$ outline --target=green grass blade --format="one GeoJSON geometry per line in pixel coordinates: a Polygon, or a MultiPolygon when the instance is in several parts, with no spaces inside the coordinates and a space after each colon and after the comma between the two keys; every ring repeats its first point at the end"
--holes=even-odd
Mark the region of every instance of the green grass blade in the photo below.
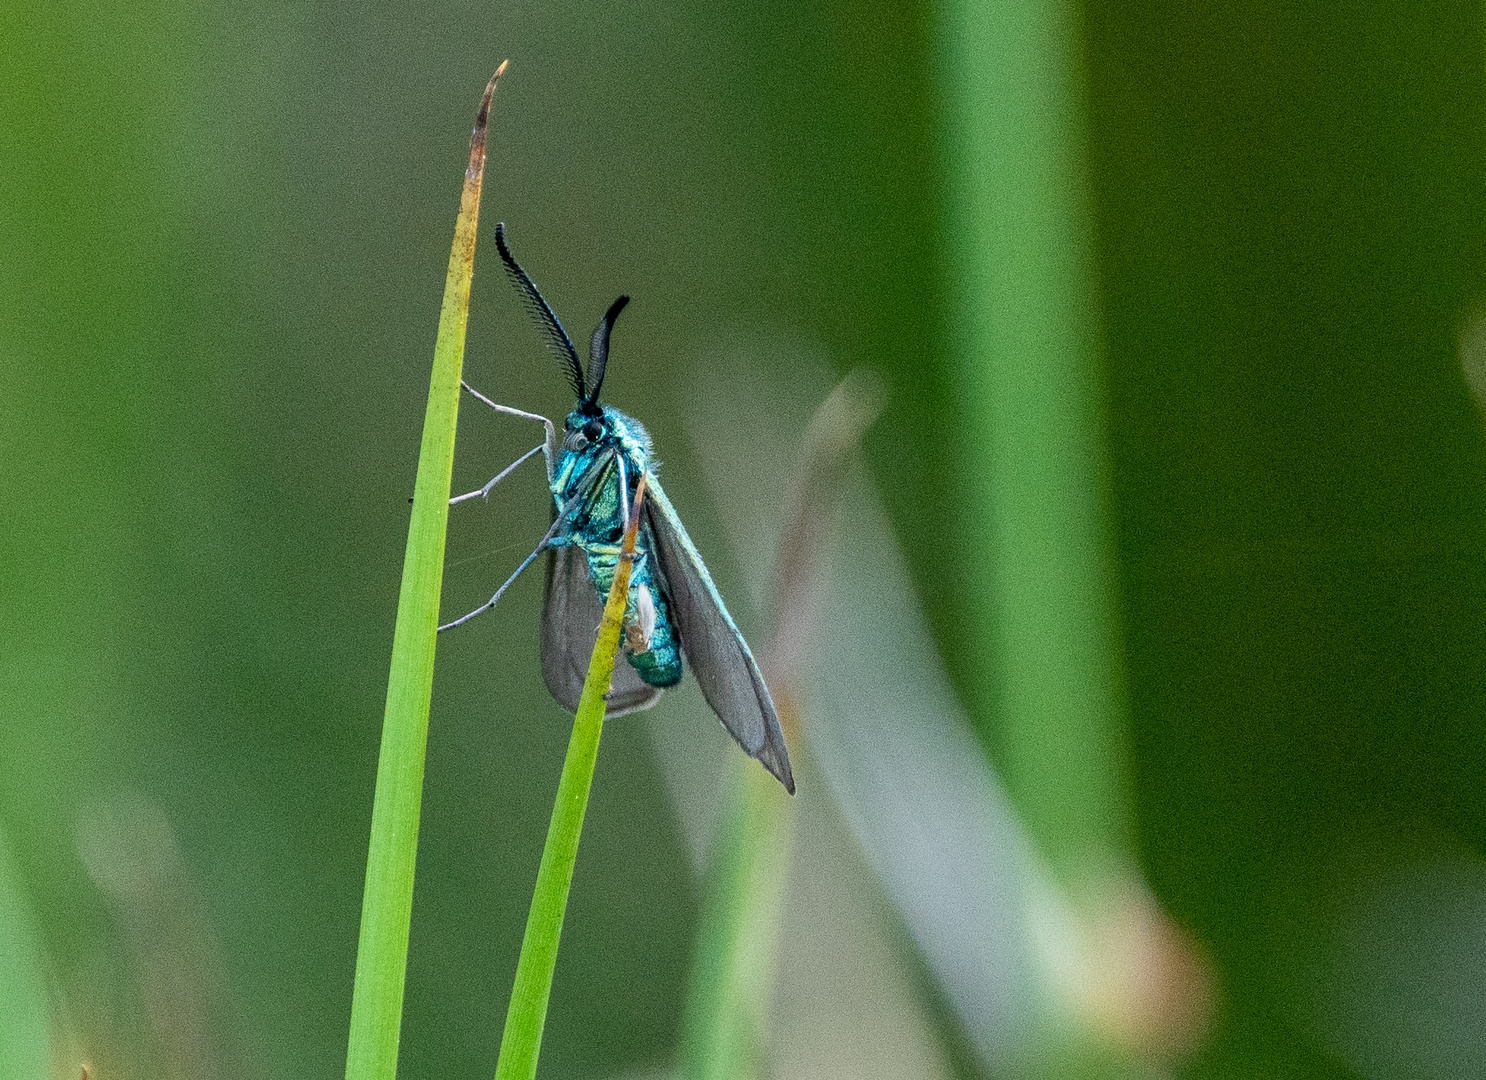
{"type": "MultiPolygon", "coordinates": [[[[965,398],[963,467],[965,528],[981,545],[970,565],[972,648],[982,656],[979,724],[990,729],[1010,795],[1093,941],[1138,895],[1125,785],[1121,668],[1104,481],[1104,438],[1098,370],[1097,290],[1084,178],[1085,147],[1077,59],[1077,5],[1068,0],[942,0],[940,47],[947,102],[948,220],[960,323],[957,330],[965,398]]],[[[1069,985],[1072,1025],[1054,1024],[1028,1063],[1029,1076],[1125,1076],[1135,1067],[1094,1011],[1099,1002],[1069,985]]],[[[1084,955],[1082,977],[1119,970],[1118,959],[1095,943],[1084,955]]]]}
{"type": "Polygon", "coordinates": [[[48,1009],[40,935],[24,895],[17,870],[4,837],[0,833],[0,1080],[41,1080],[51,1073],[48,1009]]]}
{"type": "Polygon", "coordinates": [[[988,539],[970,567],[972,600],[984,617],[974,620],[972,632],[990,631],[975,645],[985,657],[982,700],[994,702],[995,737],[1008,787],[1042,848],[1071,884],[1098,879],[1127,861],[1130,851],[1123,772],[1121,679],[1104,495],[1104,442],[1097,371],[1097,294],[1083,173],[1084,141],[1076,56],[1077,5],[1068,0],[941,0],[939,46],[948,105],[949,220],[959,317],[957,342],[966,392],[964,494],[967,534],[988,539]]]}
{"type": "Polygon", "coordinates": [[[374,801],[347,1055],[346,1080],[390,1080],[396,1073],[426,743],[458,405],[490,104],[504,62],[487,85],[476,119],[439,322],[395,630],[374,801]]]}
{"type": "MultiPolygon", "coordinates": [[[[627,556],[619,562],[604,611],[573,726],[526,925],[496,1067],[496,1080],[531,1080],[535,1076],[565,911],[594,772],[606,708],[605,695],[609,689],[627,600],[632,561],[627,556]]],[[[643,476],[636,492],[623,546],[626,555],[633,555],[645,485],[643,476]]]]}
{"type": "Polygon", "coordinates": [[[739,757],[732,770],[732,794],[709,868],[706,896],[683,1024],[679,1075],[686,1080],[743,1080],[766,1072],[763,1056],[769,1000],[773,986],[779,920],[792,846],[793,809],[789,797],[773,777],[753,762],[739,757]]]}

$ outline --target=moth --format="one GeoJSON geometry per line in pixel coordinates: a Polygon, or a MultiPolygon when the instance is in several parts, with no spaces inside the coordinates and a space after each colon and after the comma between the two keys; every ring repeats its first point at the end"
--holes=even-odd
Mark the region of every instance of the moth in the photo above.
{"type": "Polygon", "coordinates": [[[497,403],[462,383],[466,391],[499,412],[544,423],[547,437],[481,488],[451,499],[451,505],[484,496],[528,459],[542,453],[554,505],[551,527],[538,545],[486,604],[438,629],[449,630],[495,607],[506,590],[539,556],[547,555],[547,570],[540,645],[543,679],[555,699],[572,713],[577,708],[603,608],[619,562],[621,537],[642,475],[646,484],[623,624],[622,652],[627,663],[615,665],[606,715],[616,716],[648,708],[690,668],[713,711],[733,738],[793,794],[795,786],[777,710],[755,658],[727,608],[705,564],[658,479],[652,441],[642,423],[600,400],[612,330],[629,297],[615,299],[592,335],[586,372],[562,323],[507,247],[503,222],[496,228],[496,245],[503,264],[572,387],[577,399],[559,434],[551,419],[497,403]]]}

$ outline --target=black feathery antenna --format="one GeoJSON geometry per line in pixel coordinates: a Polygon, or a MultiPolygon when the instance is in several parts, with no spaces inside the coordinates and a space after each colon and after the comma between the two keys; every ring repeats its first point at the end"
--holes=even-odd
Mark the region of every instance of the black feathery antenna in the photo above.
{"type": "Polygon", "coordinates": [[[595,329],[590,345],[590,358],[588,370],[589,393],[583,404],[584,414],[595,415],[599,413],[598,398],[605,374],[610,334],[617,318],[629,301],[628,295],[621,295],[611,304],[599,326],[595,329]]]}
{"type": "Polygon", "coordinates": [[[521,293],[526,307],[541,326],[547,337],[549,347],[567,375],[576,396],[581,403],[588,400],[582,366],[576,350],[563,326],[534,283],[513,257],[506,243],[504,234],[505,226],[502,221],[496,225],[496,246],[508,274],[521,293]]]}

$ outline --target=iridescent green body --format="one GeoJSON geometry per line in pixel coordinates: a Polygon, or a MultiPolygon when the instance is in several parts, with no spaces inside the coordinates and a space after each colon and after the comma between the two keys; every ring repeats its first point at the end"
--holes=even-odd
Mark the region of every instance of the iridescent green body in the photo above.
{"type": "MultiPolygon", "coordinates": [[[[558,513],[579,495],[578,505],[568,514],[567,525],[550,540],[551,547],[577,546],[586,556],[589,576],[601,601],[608,595],[618,564],[626,510],[633,502],[640,477],[655,470],[650,437],[641,423],[608,405],[603,407],[601,418],[590,417],[576,410],[568,417],[562,451],[550,486],[558,513]],[[591,440],[584,434],[602,427],[600,437],[591,440]]],[[[646,684],[661,688],[677,685],[683,674],[681,647],[671,620],[667,594],[652,554],[649,529],[640,530],[625,612],[625,650],[628,661],[646,684]]]]}

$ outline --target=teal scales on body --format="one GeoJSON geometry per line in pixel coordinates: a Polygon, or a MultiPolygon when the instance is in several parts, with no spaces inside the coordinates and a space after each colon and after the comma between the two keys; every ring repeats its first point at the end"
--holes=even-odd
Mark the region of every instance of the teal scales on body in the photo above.
{"type": "MultiPolygon", "coordinates": [[[[611,407],[603,407],[602,419],[586,417],[575,409],[564,426],[569,433],[551,486],[556,511],[560,513],[590,470],[600,466],[603,470],[590,495],[571,513],[569,533],[554,537],[551,547],[575,546],[586,556],[589,575],[600,600],[607,597],[617,569],[627,509],[634,498],[640,477],[649,472],[648,490],[652,498],[665,499],[655,477],[650,436],[641,423],[611,407]],[[597,442],[590,442],[582,430],[593,421],[605,430],[597,442]],[[582,448],[571,448],[575,434],[581,437],[582,448]],[[599,460],[612,454],[608,465],[599,466],[599,460]],[[617,465],[616,456],[626,462],[623,470],[617,465]],[[620,490],[622,478],[627,486],[622,498],[620,490]]],[[[643,528],[637,539],[624,620],[626,658],[647,685],[664,689],[678,684],[683,674],[681,647],[671,623],[667,592],[660,584],[652,553],[654,542],[648,528],[643,528]]]]}
{"type": "Polygon", "coordinates": [[[538,546],[485,605],[438,629],[447,630],[493,608],[511,582],[543,552],[548,556],[541,633],[542,674],[551,694],[571,712],[577,709],[603,607],[621,557],[621,538],[643,476],[645,487],[625,615],[622,648],[628,663],[614,668],[606,713],[613,717],[652,706],[665,688],[676,685],[689,665],[711,707],[733,738],[793,793],[794,784],[779,716],[757,663],[656,475],[651,437],[639,421],[597,400],[607,364],[610,333],[628,297],[616,299],[593,334],[587,374],[561,322],[506,247],[503,223],[496,229],[496,244],[506,270],[545,333],[548,344],[579,398],[559,433],[547,418],[498,404],[466,386],[472,394],[496,410],[544,423],[547,438],[482,488],[453,499],[451,504],[485,496],[525,459],[543,454],[554,504],[553,524],[538,546]]]}

